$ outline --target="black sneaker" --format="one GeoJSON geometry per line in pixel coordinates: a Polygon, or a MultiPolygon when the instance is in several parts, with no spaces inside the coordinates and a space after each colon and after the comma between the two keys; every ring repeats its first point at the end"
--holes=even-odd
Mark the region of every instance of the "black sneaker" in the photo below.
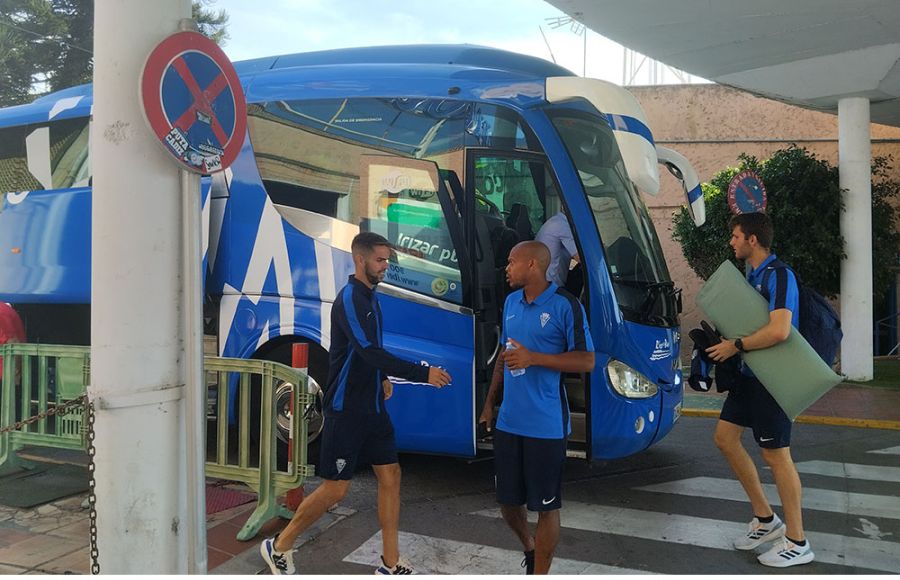
{"type": "Polygon", "coordinates": [[[535,571],[535,554],[534,550],[524,552],[524,557],[520,566],[526,569],[526,575],[534,575],[535,571]]]}

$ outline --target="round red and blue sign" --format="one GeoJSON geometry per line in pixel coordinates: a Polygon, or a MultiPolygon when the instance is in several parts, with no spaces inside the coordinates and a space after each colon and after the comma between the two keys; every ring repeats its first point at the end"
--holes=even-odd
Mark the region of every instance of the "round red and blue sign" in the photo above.
{"type": "Polygon", "coordinates": [[[140,90],[145,115],[153,132],[182,167],[196,173],[209,174],[224,170],[235,160],[242,146],[246,130],[246,103],[239,80],[232,64],[222,50],[211,40],[196,32],[179,32],[165,39],[150,54],[142,72],[140,90]]]}
{"type": "Polygon", "coordinates": [[[734,214],[765,212],[767,205],[767,194],[766,189],[760,177],[753,170],[745,170],[734,176],[728,185],[727,198],[730,211],[734,214]]]}

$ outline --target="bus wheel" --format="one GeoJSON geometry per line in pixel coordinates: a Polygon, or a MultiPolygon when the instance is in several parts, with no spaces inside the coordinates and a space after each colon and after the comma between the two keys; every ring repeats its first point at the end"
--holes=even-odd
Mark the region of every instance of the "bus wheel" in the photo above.
{"type": "MultiPolygon", "coordinates": [[[[324,394],[318,382],[310,375],[308,379],[307,391],[314,396],[314,401],[304,406],[303,413],[307,421],[307,444],[313,443],[320,435],[324,426],[323,406],[324,402],[324,394]]],[[[279,385],[274,394],[276,413],[277,437],[282,442],[287,443],[292,419],[291,404],[291,394],[294,387],[293,383],[284,382],[279,385]]]]}

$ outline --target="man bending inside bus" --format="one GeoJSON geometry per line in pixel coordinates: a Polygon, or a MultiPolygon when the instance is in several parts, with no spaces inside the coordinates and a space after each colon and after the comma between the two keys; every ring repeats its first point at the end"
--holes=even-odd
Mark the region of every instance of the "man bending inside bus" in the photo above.
{"type": "Polygon", "coordinates": [[[551,257],[548,248],[540,242],[529,241],[517,244],[510,253],[506,270],[510,286],[520,289],[507,296],[503,313],[505,321],[501,339],[507,347],[495,367],[490,388],[479,420],[490,429],[495,403],[502,388],[503,396],[494,434],[494,455],[497,499],[504,519],[523,544],[525,555],[524,565],[528,574],[548,574],[559,536],[562,473],[566,455],[566,439],[571,430],[568,405],[561,375],[565,372],[590,372],[594,367],[593,345],[583,307],[573,296],[545,278],[551,257]],[[527,510],[539,512],[536,532],[532,536],[527,519],[527,510]]]}
{"type": "Polygon", "coordinates": [[[383,280],[392,249],[389,241],[377,234],[363,231],[353,239],[351,247],[356,272],[335,299],[331,315],[331,339],[329,379],[325,399],[325,421],[320,452],[320,475],[325,481],[301,503],[287,527],[274,537],[262,541],[260,552],[273,574],[294,574],[293,551],[296,538],[346,495],[357,464],[366,461],[371,463],[378,482],[378,514],[383,536],[383,553],[376,574],[412,574],[411,566],[399,556],[398,537],[401,477],[393,426],[384,404],[394,388],[386,378],[390,375],[442,387],[450,383],[450,375],[436,366],[423,366],[400,359],[384,349],[382,337],[382,315],[374,287],[383,280]]]}

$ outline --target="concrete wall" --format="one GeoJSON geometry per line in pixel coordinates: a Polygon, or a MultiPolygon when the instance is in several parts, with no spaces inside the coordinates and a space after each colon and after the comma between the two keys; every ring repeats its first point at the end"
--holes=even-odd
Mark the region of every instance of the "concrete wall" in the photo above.
{"type": "MultiPolygon", "coordinates": [[[[836,114],[818,112],[755,96],[719,84],[634,87],[629,88],[645,110],[656,142],[679,151],[692,162],[702,182],[708,181],[718,172],[728,166],[737,166],[739,153],[747,153],[765,160],[775,151],[795,143],[834,165],[838,163],[838,130],[836,114]]],[[[672,240],[672,215],[684,202],[679,183],[665,171],[661,171],[661,190],[658,196],[644,196],[659,234],[673,280],[684,289],[684,312],[682,318],[682,329],[688,330],[697,326],[702,315],[694,300],[702,283],[684,259],[680,245],[672,240]]],[[[892,156],[894,160],[893,177],[900,180],[900,128],[872,124],[872,156],[892,156]]]]}

